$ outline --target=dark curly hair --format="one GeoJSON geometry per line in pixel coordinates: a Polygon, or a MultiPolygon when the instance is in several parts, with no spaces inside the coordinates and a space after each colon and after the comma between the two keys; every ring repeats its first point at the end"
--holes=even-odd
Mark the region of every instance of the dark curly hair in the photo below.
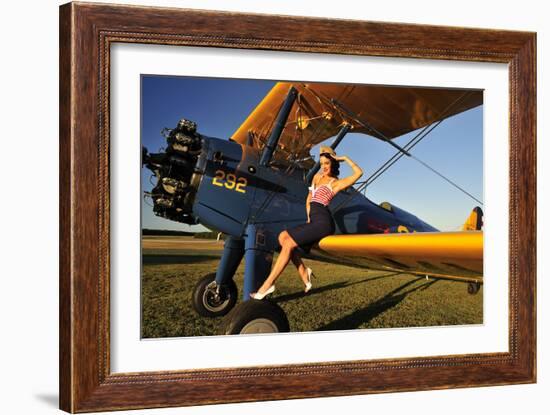
{"type": "Polygon", "coordinates": [[[339,176],[340,171],[339,170],[339,162],[333,158],[331,154],[329,153],[323,153],[319,156],[321,157],[325,157],[329,160],[331,165],[330,170],[330,176],[335,177],[339,176]]]}

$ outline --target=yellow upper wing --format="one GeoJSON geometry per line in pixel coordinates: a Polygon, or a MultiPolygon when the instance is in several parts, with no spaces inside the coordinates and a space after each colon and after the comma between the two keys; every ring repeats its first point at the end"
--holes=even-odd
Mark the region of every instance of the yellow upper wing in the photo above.
{"type": "Polygon", "coordinates": [[[353,132],[361,132],[380,138],[394,138],[442,119],[482,104],[484,95],[481,90],[446,89],[436,88],[404,87],[319,83],[293,83],[281,82],[276,84],[233,135],[232,139],[240,143],[262,147],[270,133],[274,121],[291,85],[299,91],[299,97],[293,106],[288,120],[279,142],[279,149],[299,157],[308,156],[311,147],[335,135],[344,122],[351,124],[353,132]],[[369,124],[374,130],[365,128],[363,123],[369,124]],[[349,113],[354,113],[358,117],[352,117],[349,113]]]}
{"type": "Polygon", "coordinates": [[[483,231],[467,231],[459,232],[395,233],[389,234],[354,235],[334,235],[322,239],[319,244],[321,251],[333,256],[350,258],[354,263],[370,266],[376,265],[380,268],[387,269],[396,269],[407,272],[425,274],[435,276],[461,277],[467,281],[481,281],[483,274],[483,231]]]}

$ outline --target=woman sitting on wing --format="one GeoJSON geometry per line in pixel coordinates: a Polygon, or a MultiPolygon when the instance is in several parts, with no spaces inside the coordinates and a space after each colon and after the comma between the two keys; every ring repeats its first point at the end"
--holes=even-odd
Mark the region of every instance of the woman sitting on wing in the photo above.
{"type": "Polygon", "coordinates": [[[318,242],[323,238],[335,232],[335,225],[329,210],[328,206],[335,194],[353,185],[363,174],[362,169],[346,156],[337,156],[331,147],[322,146],[320,150],[320,172],[314,177],[306,203],[307,223],[289,229],[280,233],[278,239],[281,246],[281,251],[269,275],[257,292],[250,295],[254,299],[262,299],[267,295],[273,293],[275,289],[274,283],[283,271],[291,259],[304,283],[306,294],[311,288],[312,270],[304,265],[300,255],[295,249],[298,245],[308,252],[312,245],[318,242]],[[346,161],[354,172],[348,177],[338,180],[339,165],[341,161],[346,161]]]}

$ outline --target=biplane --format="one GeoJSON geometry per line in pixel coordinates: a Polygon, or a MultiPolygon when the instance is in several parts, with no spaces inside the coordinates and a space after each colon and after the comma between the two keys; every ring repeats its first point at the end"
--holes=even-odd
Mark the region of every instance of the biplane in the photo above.
{"type": "MultiPolygon", "coordinates": [[[[142,164],[156,176],[156,185],[147,195],[152,198],[154,214],[184,224],[201,224],[226,235],[223,253],[216,272],[202,277],[195,287],[192,298],[194,308],[200,315],[210,317],[225,316],[221,333],[228,334],[289,331],[289,322],[283,310],[271,300],[250,300],[249,293],[255,292],[269,274],[274,254],[279,248],[277,235],[284,230],[306,221],[305,203],[310,183],[319,166],[312,155],[313,147],[332,139],[330,146],[335,150],[349,132],[363,134],[395,148],[395,155],[388,163],[403,157],[412,157],[411,148],[441,120],[483,104],[483,94],[481,90],[313,83],[278,82],[228,140],[199,134],[196,123],[182,118],[175,128],[162,130],[167,144],[165,151],[153,154],[142,148],[142,164]],[[238,266],[245,260],[243,302],[237,305],[238,289],[233,279],[238,266]],[[420,132],[404,147],[395,144],[394,139],[414,131],[420,132]]],[[[415,215],[387,202],[377,204],[368,199],[363,191],[369,183],[368,179],[337,194],[329,206],[336,225],[336,233],[325,238],[306,256],[371,269],[397,271],[465,282],[471,295],[477,293],[483,281],[483,221],[481,207],[474,208],[459,232],[441,232],[415,215]]]]}

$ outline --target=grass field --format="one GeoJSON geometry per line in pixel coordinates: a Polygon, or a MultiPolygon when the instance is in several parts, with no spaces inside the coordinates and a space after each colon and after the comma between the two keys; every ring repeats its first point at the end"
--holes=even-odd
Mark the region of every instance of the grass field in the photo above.
{"type": "MultiPolygon", "coordinates": [[[[402,273],[364,270],[305,259],[305,264],[314,270],[317,278],[313,280],[314,288],[307,294],[303,294],[303,285],[294,267],[290,265],[276,283],[276,293],[270,298],[285,310],[293,332],[308,331],[479,324],[483,323],[483,287],[477,295],[468,295],[466,283],[430,279],[402,273]]],[[[143,237],[142,313],[142,337],[148,338],[216,335],[221,319],[199,317],[192,307],[191,297],[194,286],[201,277],[216,270],[223,247],[223,242],[171,236],[167,237],[143,237]]],[[[241,263],[235,278],[238,287],[242,290],[244,267],[241,263]]]]}

